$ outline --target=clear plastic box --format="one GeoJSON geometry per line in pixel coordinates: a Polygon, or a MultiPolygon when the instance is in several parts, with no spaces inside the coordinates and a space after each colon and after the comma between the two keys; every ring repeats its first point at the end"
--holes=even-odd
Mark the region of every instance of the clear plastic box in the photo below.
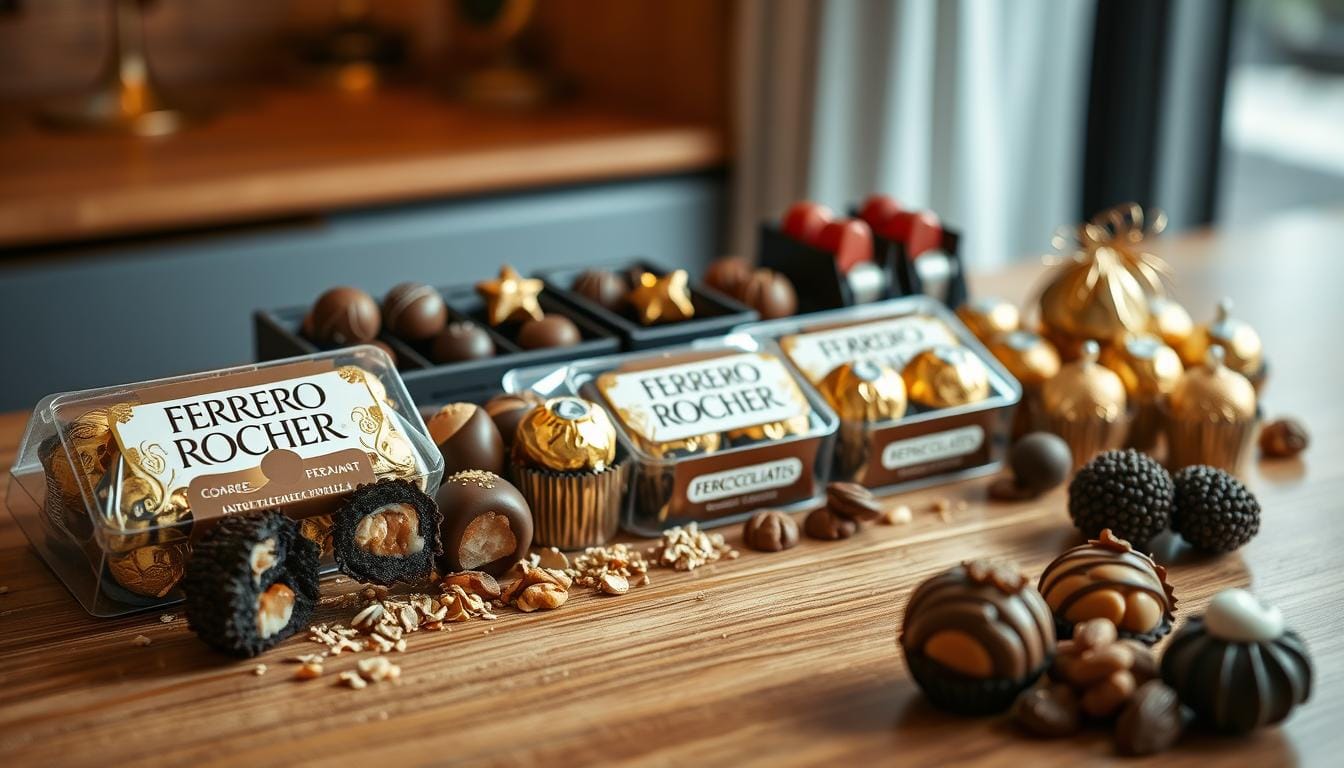
{"type": "Polygon", "coordinates": [[[635,463],[622,524],[627,531],[642,536],[657,536],[668,527],[694,522],[706,527],[741,521],[760,508],[791,510],[813,506],[824,494],[837,423],[834,413],[784,362],[779,348],[771,340],[741,336],[708,340],[693,346],[631,353],[579,361],[561,369],[541,367],[510,372],[505,378],[505,389],[513,393],[529,388],[545,397],[572,393],[599,404],[611,412],[619,439],[635,463]],[[707,388],[704,397],[729,397],[744,407],[763,406],[752,414],[733,414],[711,422],[716,427],[699,432],[705,422],[679,424],[666,440],[652,440],[639,432],[630,408],[623,408],[615,393],[624,393],[664,374],[698,367],[725,368],[758,369],[778,398],[773,404],[768,396],[754,402],[755,384],[742,393],[731,383],[718,390],[707,388]],[[784,422],[773,419],[792,406],[795,397],[804,406],[784,422]],[[769,421],[752,420],[765,412],[773,415],[769,421]]]}
{"type": "Polygon", "coordinates": [[[866,424],[840,422],[832,479],[857,482],[884,494],[990,473],[999,467],[1010,442],[1012,415],[1021,397],[1021,385],[942,303],[921,294],[881,302],[740,326],[729,339],[745,336],[780,345],[786,359],[810,389],[837,365],[869,359],[901,370],[910,358],[934,345],[949,344],[965,347],[984,364],[989,373],[989,397],[970,404],[938,409],[924,409],[912,404],[902,418],[866,424]]]}
{"type": "MultiPolygon", "coordinates": [[[[340,498],[357,484],[387,477],[407,478],[434,494],[442,476],[443,462],[389,357],[377,347],[364,346],[141,383],[49,395],[36,405],[10,474],[7,506],[34,548],[90,615],[111,616],[168,605],[181,599],[178,583],[193,540],[223,516],[276,506],[302,522],[303,533],[321,544],[330,530],[330,515],[340,498]]],[[[323,555],[330,562],[329,540],[323,555]]]]}

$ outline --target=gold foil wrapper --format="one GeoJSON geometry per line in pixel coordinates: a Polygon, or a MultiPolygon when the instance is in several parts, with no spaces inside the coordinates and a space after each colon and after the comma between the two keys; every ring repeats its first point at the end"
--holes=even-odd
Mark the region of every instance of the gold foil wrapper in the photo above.
{"type": "Polygon", "coordinates": [[[117,583],[131,592],[148,597],[161,598],[166,597],[181,580],[189,551],[189,545],[185,535],[178,533],[171,541],[140,547],[125,554],[109,556],[107,562],[110,574],[117,583]]]}
{"type": "Polygon", "coordinates": [[[1017,306],[1006,300],[998,297],[983,296],[970,299],[956,309],[956,315],[978,339],[986,343],[997,336],[1015,331],[1020,328],[1021,320],[1020,312],[1017,306]]]}
{"type": "Polygon", "coordinates": [[[531,508],[534,527],[533,546],[553,546],[565,551],[603,545],[614,537],[619,527],[631,462],[624,461],[595,472],[565,473],[519,465],[514,466],[514,483],[531,508]]]}
{"type": "Polygon", "coordinates": [[[1261,373],[1263,365],[1263,348],[1261,339],[1257,331],[1247,323],[1231,316],[1232,305],[1230,300],[1225,299],[1219,303],[1213,321],[1196,329],[1182,345],[1177,349],[1187,367],[1194,367],[1203,363],[1210,348],[1216,346],[1224,349],[1224,365],[1246,377],[1255,377],[1261,373]]]}
{"type": "Polygon", "coordinates": [[[1259,430],[1259,420],[1255,417],[1237,421],[1225,421],[1194,419],[1181,419],[1166,411],[1167,464],[1172,471],[1194,465],[1208,465],[1236,474],[1250,452],[1252,444],[1259,430]]]}
{"type": "Polygon", "coordinates": [[[983,362],[972,352],[964,347],[940,345],[922,351],[907,363],[902,373],[909,400],[929,408],[947,408],[985,400],[990,394],[988,371],[983,362]]]}
{"type": "Polygon", "coordinates": [[[626,298],[642,325],[650,325],[680,321],[692,318],[696,312],[688,287],[688,273],[684,270],[676,270],[660,277],[648,272],[640,274],[637,284],[626,298]]]}
{"type": "Polygon", "coordinates": [[[1172,419],[1183,422],[1206,421],[1228,423],[1242,423],[1254,419],[1257,409],[1257,397],[1253,386],[1247,378],[1224,365],[1224,350],[1220,347],[1212,347],[1204,364],[1193,367],[1184,374],[1167,397],[1172,419]]]}
{"type": "Polygon", "coordinates": [[[803,413],[786,420],[751,426],[727,431],[724,435],[731,444],[735,445],[778,440],[793,435],[800,435],[809,432],[810,424],[810,407],[807,413],[803,413]]]}
{"type": "Polygon", "coordinates": [[[1091,420],[1115,422],[1125,415],[1128,403],[1124,384],[1118,375],[1098,363],[1100,351],[1096,342],[1089,341],[1085,345],[1083,358],[1062,367],[1060,373],[1042,385],[1041,404],[1045,415],[1072,422],[1091,420]]]}
{"type": "Polygon", "coordinates": [[[836,367],[819,383],[818,390],[842,421],[871,423],[899,419],[905,414],[907,407],[907,396],[905,382],[901,375],[892,367],[866,362],[846,363],[836,367]]]}
{"type": "Polygon", "coordinates": [[[1059,373],[1061,366],[1061,359],[1053,344],[1040,335],[1030,331],[1021,330],[1007,333],[988,342],[987,347],[997,360],[1027,389],[1037,389],[1047,380],[1059,373]]]}
{"type": "Polygon", "coordinates": [[[1179,349],[1194,331],[1194,323],[1188,312],[1183,306],[1171,299],[1164,297],[1154,297],[1149,301],[1150,321],[1148,331],[1162,339],[1166,344],[1174,349],[1179,349]]]}
{"type": "Polygon", "coordinates": [[[700,455],[716,452],[722,447],[723,437],[718,431],[705,434],[693,436],[678,440],[659,443],[651,442],[637,436],[633,438],[638,442],[642,450],[650,455],[660,458],[675,458],[700,455]]]}
{"type": "Polygon", "coordinates": [[[1164,416],[1158,400],[1174,388],[1185,371],[1178,354],[1160,338],[1151,334],[1126,339],[1123,344],[1109,345],[1101,351],[1099,362],[1119,376],[1125,388],[1132,415],[1132,419],[1127,438],[1127,446],[1143,451],[1152,451],[1156,446],[1163,431],[1164,416]]]}
{"type": "Polygon", "coordinates": [[[590,401],[575,397],[559,397],[550,399],[527,414],[519,424],[513,446],[514,461],[539,468],[565,472],[582,471],[599,471],[611,465],[615,458],[617,445],[614,425],[604,410],[590,401]]]}

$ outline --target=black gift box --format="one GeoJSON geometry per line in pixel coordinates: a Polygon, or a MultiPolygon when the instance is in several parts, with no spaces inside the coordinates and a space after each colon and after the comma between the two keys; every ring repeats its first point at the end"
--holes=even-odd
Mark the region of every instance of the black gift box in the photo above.
{"type": "MultiPolygon", "coordinates": [[[[609,329],[571,308],[567,303],[545,291],[538,298],[543,311],[569,317],[580,330],[583,340],[575,346],[530,350],[524,350],[500,330],[510,331],[515,327],[491,328],[485,320],[485,302],[470,285],[438,288],[449,310],[449,321],[467,321],[486,329],[497,347],[494,357],[447,364],[435,364],[429,357],[430,342],[411,343],[383,331],[378,338],[396,352],[398,369],[411,397],[420,405],[437,404],[461,400],[480,401],[500,391],[503,375],[511,369],[553,363],[560,364],[576,359],[610,354],[619,350],[619,339],[609,329]]],[[[254,347],[259,362],[318,351],[319,347],[299,333],[307,307],[290,307],[276,310],[254,311],[254,347]]]]}
{"type": "Polygon", "coordinates": [[[697,339],[726,334],[737,326],[760,319],[755,311],[720,292],[692,281],[688,288],[695,310],[695,316],[683,321],[645,326],[621,313],[614,312],[571,290],[575,280],[587,270],[606,270],[625,275],[642,272],[648,272],[661,276],[671,271],[643,259],[626,262],[590,265],[543,270],[535,275],[544,281],[548,293],[611,329],[620,337],[623,350],[638,350],[689,343],[697,339]]]}

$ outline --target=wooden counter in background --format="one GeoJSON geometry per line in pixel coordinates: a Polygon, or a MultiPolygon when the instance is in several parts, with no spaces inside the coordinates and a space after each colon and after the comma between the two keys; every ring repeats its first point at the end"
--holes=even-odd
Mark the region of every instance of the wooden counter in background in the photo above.
{"type": "Polygon", "coordinates": [[[723,164],[727,153],[720,127],[634,116],[628,111],[579,102],[531,114],[491,112],[455,105],[424,91],[406,89],[353,96],[328,91],[268,90],[176,135],[154,140],[112,135],[50,133],[22,125],[0,136],[0,248],[317,213],[329,210],[574,183],[704,170],[723,164]]]}

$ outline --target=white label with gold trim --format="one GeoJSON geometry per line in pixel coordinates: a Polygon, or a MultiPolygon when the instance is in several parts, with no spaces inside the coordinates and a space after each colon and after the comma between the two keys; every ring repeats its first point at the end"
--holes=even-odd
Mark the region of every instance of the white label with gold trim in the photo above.
{"type": "Polygon", "coordinates": [[[781,339],[780,344],[794,364],[813,383],[819,382],[834,368],[845,363],[864,361],[888,366],[900,371],[910,359],[923,350],[936,345],[959,343],[950,328],[940,319],[924,315],[911,315],[892,319],[851,325],[816,332],[795,334],[781,339]]]}

